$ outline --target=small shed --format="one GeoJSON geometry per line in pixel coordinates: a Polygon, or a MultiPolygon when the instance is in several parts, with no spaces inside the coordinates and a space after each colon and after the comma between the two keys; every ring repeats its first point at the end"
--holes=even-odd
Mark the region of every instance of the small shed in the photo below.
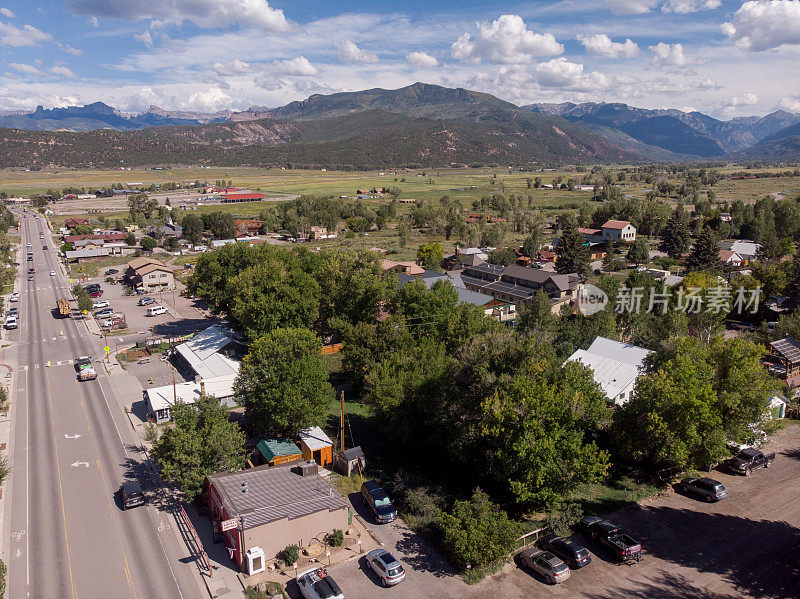
{"type": "Polygon", "coordinates": [[[357,446],[343,451],[337,454],[337,468],[340,473],[346,476],[350,476],[355,472],[363,473],[366,465],[364,454],[360,446],[357,446]]]}
{"type": "Polygon", "coordinates": [[[302,451],[302,456],[304,460],[315,460],[320,466],[325,467],[333,462],[333,453],[332,442],[320,427],[317,426],[300,430],[299,437],[300,447],[302,451]]]}
{"type": "Polygon", "coordinates": [[[294,442],[288,439],[282,439],[269,438],[258,441],[257,448],[263,457],[266,463],[273,466],[288,463],[302,459],[303,455],[301,451],[294,442]]]}
{"type": "Polygon", "coordinates": [[[771,397],[768,410],[771,418],[784,418],[786,414],[786,410],[788,403],[788,399],[780,393],[776,393],[771,397]]]}

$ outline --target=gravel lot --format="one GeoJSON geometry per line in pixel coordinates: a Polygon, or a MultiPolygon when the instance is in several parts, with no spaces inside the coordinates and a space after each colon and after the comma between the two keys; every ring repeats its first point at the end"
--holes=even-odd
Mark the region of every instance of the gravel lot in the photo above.
{"type": "MultiPolygon", "coordinates": [[[[474,586],[465,585],[432,550],[400,521],[389,525],[372,526],[374,535],[407,566],[407,580],[394,588],[382,590],[374,576],[368,573],[362,559],[332,567],[331,572],[349,599],[381,597],[482,598],[488,597],[521,598],[558,596],[608,599],[669,597],[700,599],[732,599],[737,597],[781,598],[798,596],[797,550],[800,545],[800,503],[797,499],[797,490],[800,486],[800,426],[792,424],[776,435],[766,449],[779,453],[772,468],[755,472],[751,477],[734,476],[717,470],[709,475],[728,486],[730,496],[719,503],[707,504],[670,491],[610,516],[610,520],[627,529],[645,548],[645,558],[641,563],[629,566],[615,563],[596,546],[576,536],[592,552],[593,562],[585,568],[574,572],[569,580],[557,586],[549,586],[511,564],[495,575],[474,586]]],[[[361,511],[360,499],[353,498],[356,510],[361,511]]]]}

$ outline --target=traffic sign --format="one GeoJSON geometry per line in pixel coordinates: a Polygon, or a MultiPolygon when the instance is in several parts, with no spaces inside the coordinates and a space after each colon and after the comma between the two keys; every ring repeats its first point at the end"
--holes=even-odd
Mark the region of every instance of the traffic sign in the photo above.
{"type": "Polygon", "coordinates": [[[236,528],[237,524],[237,523],[236,519],[229,519],[221,522],[221,531],[225,532],[226,531],[231,530],[236,528]]]}
{"type": "Polygon", "coordinates": [[[104,349],[105,352],[108,353],[112,350],[110,348],[109,346],[105,346],[104,349]]]}

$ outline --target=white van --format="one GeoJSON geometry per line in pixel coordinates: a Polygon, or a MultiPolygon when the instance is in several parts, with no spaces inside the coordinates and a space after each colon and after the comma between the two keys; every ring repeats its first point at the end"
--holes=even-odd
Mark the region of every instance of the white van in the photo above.
{"type": "Polygon", "coordinates": [[[146,310],[146,316],[151,317],[167,313],[166,307],[162,306],[152,306],[146,310]]]}

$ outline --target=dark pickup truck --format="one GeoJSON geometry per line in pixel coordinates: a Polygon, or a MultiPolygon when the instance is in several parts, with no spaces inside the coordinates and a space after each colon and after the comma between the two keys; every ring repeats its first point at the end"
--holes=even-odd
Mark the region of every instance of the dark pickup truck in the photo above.
{"type": "Polygon", "coordinates": [[[641,544],[637,542],[615,525],[597,516],[591,516],[581,519],[581,526],[586,535],[592,539],[606,546],[617,558],[626,563],[633,562],[639,562],[642,558],[641,554],[642,550],[641,544]]]}
{"type": "Polygon", "coordinates": [[[770,467],[775,458],[776,454],[773,452],[769,454],[765,454],[760,450],[753,448],[747,448],[742,450],[735,456],[727,461],[727,467],[734,473],[749,476],[753,470],[770,467]]]}

